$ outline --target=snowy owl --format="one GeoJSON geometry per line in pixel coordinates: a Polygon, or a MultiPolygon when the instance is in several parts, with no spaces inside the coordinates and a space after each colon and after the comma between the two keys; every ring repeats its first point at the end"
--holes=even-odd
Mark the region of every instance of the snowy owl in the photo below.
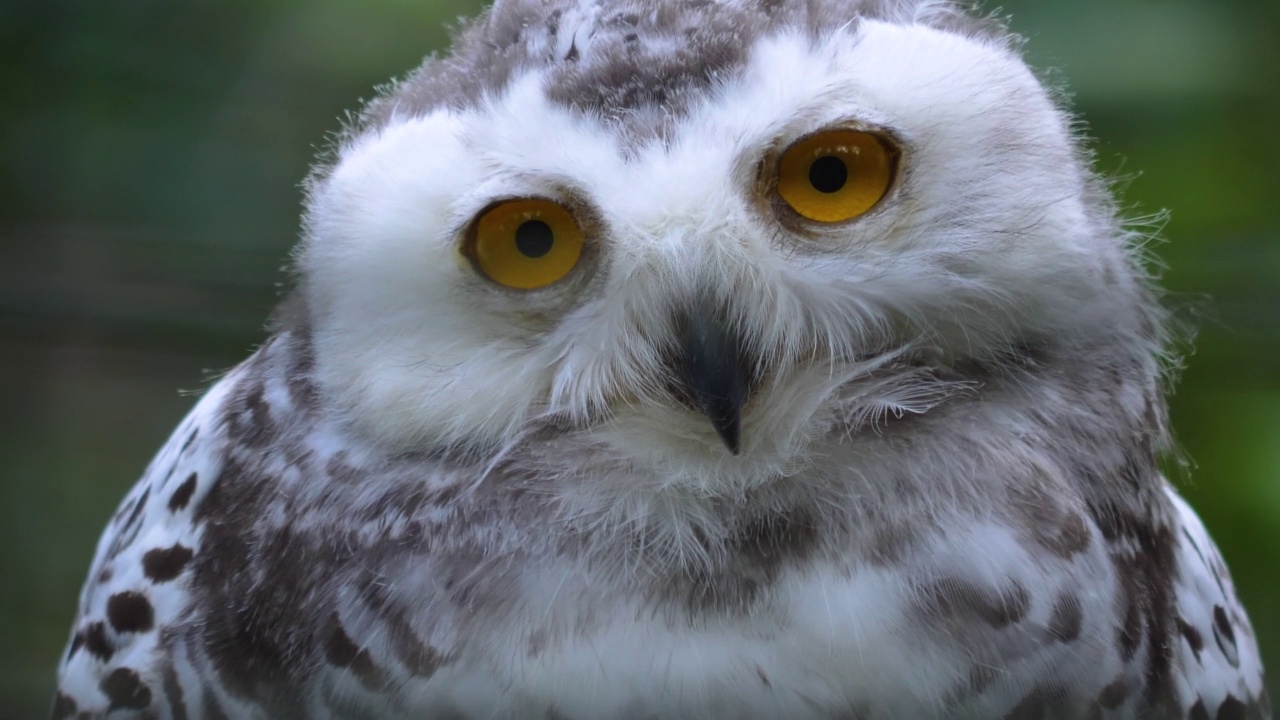
{"type": "Polygon", "coordinates": [[[293,284],[262,347],[208,390],[115,514],[95,556],[58,676],[54,715],[60,718],[1262,718],[1271,717],[1256,641],[1223,562],[1197,516],[1162,477],[1155,458],[1167,448],[1164,315],[1104,183],[1093,174],[1069,116],[1025,64],[1008,29],[945,0],[505,0],[459,32],[453,47],[371,101],[311,179],[293,284]]]}

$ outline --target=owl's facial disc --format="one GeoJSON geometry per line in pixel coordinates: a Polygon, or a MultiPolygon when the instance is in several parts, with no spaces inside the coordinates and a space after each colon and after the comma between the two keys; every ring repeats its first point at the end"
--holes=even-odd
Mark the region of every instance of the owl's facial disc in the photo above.
{"type": "Polygon", "coordinates": [[[717,434],[731,453],[736,455],[740,452],[741,418],[742,410],[752,388],[752,373],[740,336],[728,326],[723,317],[709,302],[697,302],[679,324],[679,371],[692,404],[708,418],[717,434]]]}

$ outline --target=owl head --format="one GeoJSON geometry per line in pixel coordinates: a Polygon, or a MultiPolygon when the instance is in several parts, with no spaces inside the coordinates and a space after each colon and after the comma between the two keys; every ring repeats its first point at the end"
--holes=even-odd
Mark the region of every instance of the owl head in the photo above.
{"type": "Polygon", "coordinates": [[[450,54],[432,59],[369,105],[310,184],[304,241],[297,254],[301,316],[312,341],[318,385],[328,409],[385,447],[489,453],[540,437],[569,435],[620,466],[655,469],[675,483],[756,482],[868,443],[911,445],[913,434],[992,428],[1031,433],[1039,416],[1060,415],[1101,441],[1163,414],[1159,396],[1160,313],[1106,189],[1092,174],[1069,117],[1024,62],[1009,31],[940,0],[505,0],[461,31],[450,54]]]}

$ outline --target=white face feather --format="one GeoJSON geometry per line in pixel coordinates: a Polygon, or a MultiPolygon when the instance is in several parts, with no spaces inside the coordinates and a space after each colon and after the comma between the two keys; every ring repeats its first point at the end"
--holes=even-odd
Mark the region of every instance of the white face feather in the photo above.
{"type": "Polygon", "coordinates": [[[908,378],[877,395],[851,397],[840,389],[905,349],[931,349],[947,357],[985,357],[1030,328],[1047,333],[1088,333],[1087,325],[1132,302],[1108,302],[1134,287],[1121,237],[1089,218],[1088,177],[1074,146],[1068,121],[1019,58],[1006,49],[923,26],[864,21],[856,29],[814,38],[783,32],[756,43],[747,66],[675,123],[667,140],[629,148],[609,126],[548,101],[541,72],[528,73],[476,108],[400,118],[344,148],[333,170],[313,194],[308,238],[299,258],[314,331],[318,377],[330,403],[366,432],[397,447],[510,443],[531,420],[553,413],[592,427],[604,442],[618,432],[617,454],[650,463],[751,467],[774,473],[802,459],[811,439],[852,416],[921,409],[949,389],[922,387],[908,378]],[[881,129],[902,142],[901,179],[872,213],[819,234],[795,234],[760,201],[756,172],[766,154],[816,130],[851,123],[881,129]],[[732,322],[769,358],[772,373],[745,409],[742,456],[731,458],[704,419],[663,395],[670,370],[661,362],[675,311],[707,291],[735,312],[732,322]],[[498,199],[520,196],[562,197],[569,192],[599,219],[587,255],[566,281],[538,291],[507,291],[478,274],[461,252],[463,230],[476,214],[498,199]],[[894,317],[911,320],[906,337],[894,317]]]}

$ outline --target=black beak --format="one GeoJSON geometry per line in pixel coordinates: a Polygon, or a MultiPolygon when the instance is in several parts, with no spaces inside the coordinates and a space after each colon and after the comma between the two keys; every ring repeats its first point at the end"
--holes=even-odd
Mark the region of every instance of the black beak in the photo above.
{"type": "Polygon", "coordinates": [[[693,403],[711,422],[718,435],[732,454],[737,455],[740,449],[741,425],[741,412],[749,394],[751,373],[745,361],[745,355],[740,338],[727,327],[727,323],[706,303],[698,303],[698,307],[686,317],[681,329],[680,344],[680,366],[693,403]]]}

